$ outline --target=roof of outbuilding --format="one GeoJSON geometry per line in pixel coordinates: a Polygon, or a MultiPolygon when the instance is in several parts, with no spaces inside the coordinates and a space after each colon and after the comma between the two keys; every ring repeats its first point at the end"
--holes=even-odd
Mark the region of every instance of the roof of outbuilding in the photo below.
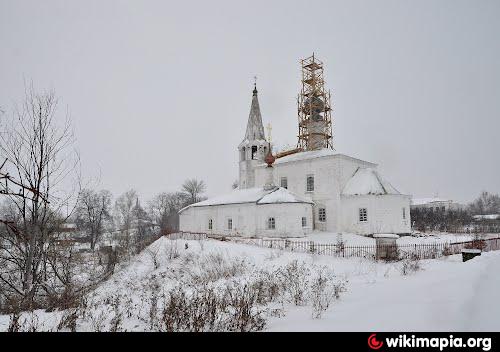
{"type": "Polygon", "coordinates": [[[297,195],[282,187],[276,187],[267,191],[261,187],[256,188],[242,189],[238,189],[226,194],[210,198],[206,200],[188,206],[180,210],[180,212],[190,207],[199,207],[220,205],[239,204],[247,203],[266,204],[289,203],[313,203],[313,202],[297,195]]]}

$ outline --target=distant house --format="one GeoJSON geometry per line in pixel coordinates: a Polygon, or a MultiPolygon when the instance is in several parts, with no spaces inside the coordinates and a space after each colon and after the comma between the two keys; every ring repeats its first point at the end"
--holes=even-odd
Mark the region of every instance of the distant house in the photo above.
{"type": "Polygon", "coordinates": [[[443,198],[413,198],[411,201],[411,209],[429,209],[435,211],[461,210],[465,207],[461,204],[452,200],[443,198]]]}
{"type": "Polygon", "coordinates": [[[77,225],[74,223],[62,223],[59,227],[57,232],[61,233],[66,232],[76,232],[77,230],[77,225]]]}
{"type": "Polygon", "coordinates": [[[500,214],[487,214],[485,215],[475,215],[473,216],[474,220],[479,220],[477,221],[484,220],[500,220],[500,214]]]}

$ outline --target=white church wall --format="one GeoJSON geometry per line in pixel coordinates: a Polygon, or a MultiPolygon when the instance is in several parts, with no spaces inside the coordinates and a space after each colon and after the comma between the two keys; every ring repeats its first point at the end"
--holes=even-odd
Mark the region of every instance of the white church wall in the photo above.
{"type": "Polygon", "coordinates": [[[300,237],[304,236],[312,231],[312,205],[307,203],[275,203],[273,204],[262,204],[257,206],[257,224],[256,233],[258,237],[300,237]],[[272,217],[275,219],[275,229],[268,229],[268,219],[272,217]],[[306,226],[302,228],[302,217],[306,217],[306,226]]]}
{"type": "Polygon", "coordinates": [[[181,231],[187,231],[219,234],[228,236],[265,237],[299,237],[312,231],[312,205],[307,203],[277,203],[257,205],[254,203],[245,203],[241,204],[222,205],[199,207],[191,207],[184,210],[179,214],[179,227],[181,231]],[[272,216],[275,220],[275,229],[268,229],[268,220],[272,216]],[[302,228],[302,217],[306,217],[306,227],[302,228]],[[228,220],[232,219],[232,229],[228,229],[228,220]],[[209,229],[209,220],[212,219],[212,230],[209,229]]]}
{"type": "Polygon", "coordinates": [[[410,196],[402,195],[365,195],[361,196],[341,196],[341,210],[342,224],[340,230],[342,232],[354,233],[366,235],[377,233],[393,233],[402,234],[411,232],[410,205],[410,196]],[[367,209],[367,222],[360,221],[359,212],[361,208],[367,209]],[[403,207],[404,209],[405,217],[403,219],[403,207]]]}
{"type": "MultiPolygon", "coordinates": [[[[314,210],[314,228],[321,231],[337,232],[340,227],[340,193],[347,181],[354,173],[358,167],[373,167],[377,165],[338,154],[336,155],[302,160],[291,162],[274,164],[274,181],[276,185],[280,185],[282,176],[287,178],[288,188],[291,192],[309,199],[315,203],[314,210]],[[307,191],[307,176],[314,175],[314,191],[311,192],[307,191]],[[326,222],[319,221],[319,208],[326,208],[326,222]]],[[[263,185],[265,182],[265,167],[260,166],[256,168],[255,179],[256,185],[263,185]]]]}
{"type": "Polygon", "coordinates": [[[179,229],[182,231],[188,231],[208,233],[219,234],[230,236],[239,236],[244,235],[251,236],[255,235],[255,223],[256,203],[245,203],[243,204],[219,205],[215,206],[195,207],[191,207],[184,210],[179,214],[179,229]],[[228,228],[228,220],[231,219],[232,225],[231,229],[228,228]],[[209,220],[212,219],[212,230],[209,229],[209,220]]]}

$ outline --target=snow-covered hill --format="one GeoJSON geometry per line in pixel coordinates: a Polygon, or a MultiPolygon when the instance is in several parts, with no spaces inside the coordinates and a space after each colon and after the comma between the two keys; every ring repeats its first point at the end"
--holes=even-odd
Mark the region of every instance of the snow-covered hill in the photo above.
{"type": "MultiPolygon", "coordinates": [[[[19,319],[20,330],[104,331],[231,330],[369,330],[375,331],[406,330],[500,330],[500,311],[487,303],[500,294],[500,279],[495,273],[500,265],[500,252],[490,252],[463,264],[459,256],[420,262],[421,270],[403,275],[405,262],[377,263],[364,259],[346,259],[300,253],[293,253],[216,240],[198,241],[170,240],[163,237],[115,271],[114,275],[84,298],[80,307],[64,311],[23,313],[19,319]]],[[[0,316],[0,331],[7,331],[11,316],[0,316]]]]}

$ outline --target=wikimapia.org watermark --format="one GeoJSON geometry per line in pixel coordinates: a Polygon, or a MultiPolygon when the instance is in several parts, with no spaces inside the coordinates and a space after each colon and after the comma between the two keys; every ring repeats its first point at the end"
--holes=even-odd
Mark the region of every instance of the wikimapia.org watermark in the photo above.
{"type": "Polygon", "coordinates": [[[375,334],[371,334],[368,339],[368,345],[371,349],[376,350],[380,349],[385,345],[389,348],[437,348],[441,351],[447,348],[460,348],[464,347],[471,348],[480,348],[484,351],[490,351],[492,347],[491,338],[473,337],[465,339],[451,335],[448,337],[416,337],[415,335],[407,336],[405,334],[398,337],[389,337],[385,338],[385,341],[378,341],[375,334]]]}

